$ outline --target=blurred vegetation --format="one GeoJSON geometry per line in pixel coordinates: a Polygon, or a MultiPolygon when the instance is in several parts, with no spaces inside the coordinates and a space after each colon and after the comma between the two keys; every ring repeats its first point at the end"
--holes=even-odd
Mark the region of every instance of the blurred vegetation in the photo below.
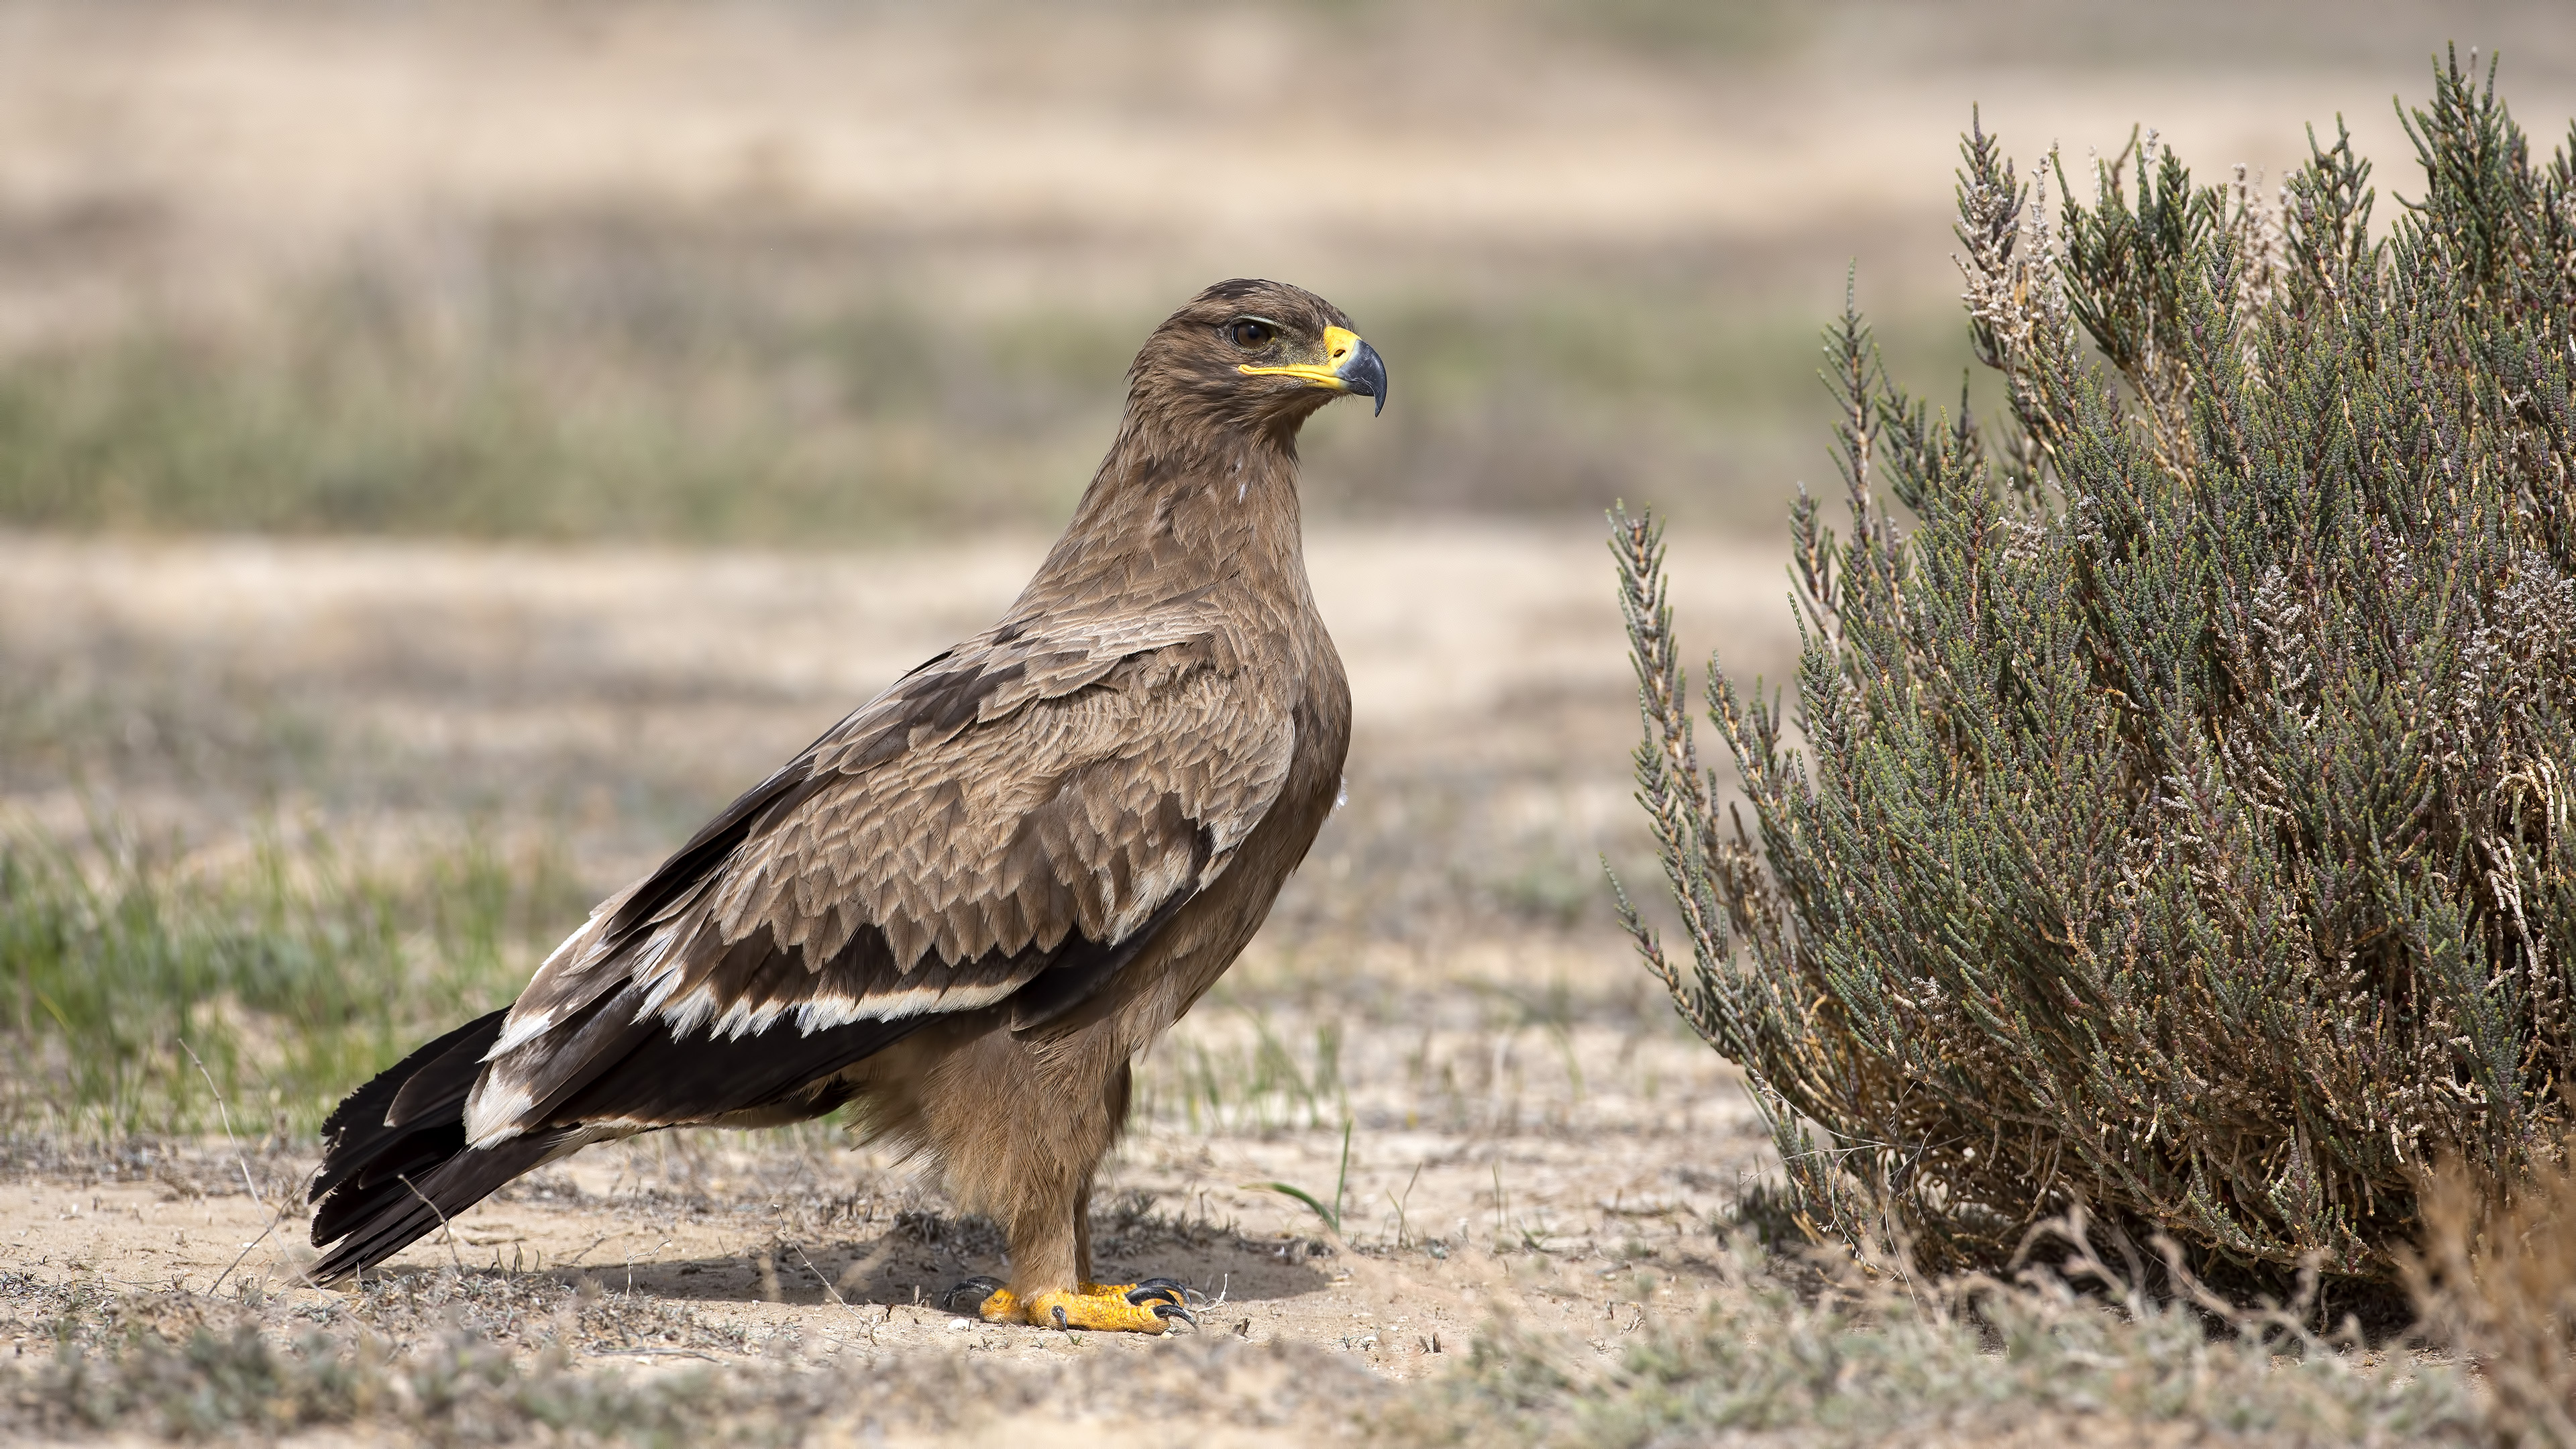
{"type": "MultiPolygon", "coordinates": [[[[847,544],[953,528],[1057,525],[1105,447],[1124,366],[1147,327],[1209,275],[1172,279],[1166,239],[1081,232],[940,234],[893,217],[831,221],[755,186],[706,208],[573,191],[359,242],[334,274],[193,309],[177,284],[167,314],[87,319],[0,358],[0,526],[847,544]]],[[[1560,249],[1538,236],[1344,238],[1368,287],[1332,289],[1392,361],[1398,400],[1384,419],[1337,418],[1310,434],[1310,497],[1319,515],[1481,510],[1587,516],[1616,498],[1648,498],[1687,523],[1769,524],[1814,460],[1828,412],[1796,342],[1830,306],[1828,275],[1911,234],[1915,212],[1796,221],[1781,230],[1560,249]]],[[[1313,1],[1265,15],[1372,77],[1464,65],[1527,43],[1647,62],[1686,88],[1805,75],[1847,89],[1878,75],[1956,73],[1963,102],[2002,69],[2086,75],[2157,66],[2207,82],[2412,59],[2453,29],[2505,45],[2525,74],[2576,74],[2576,33],[2548,0],[2345,7],[2057,0],[1502,0],[1482,6],[1313,1]]],[[[0,205],[0,250],[27,263],[31,296],[53,278],[114,293],[118,309],[162,284],[158,247],[184,250],[185,197],[125,196],[102,174],[92,200],[0,205]]],[[[1935,376],[1969,360],[1954,331],[1931,316],[1953,284],[1939,264],[1902,272],[1903,302],[1874,309],[1892,364],[1935,376]]],[[[1089,11],[1101,36],[1154,33],[1169,0],[1121,0],[1089,11]]],[[[948,21],[960,35],[1010,30],[1025,0],[982,0],[948,21]]]]}
{"type": "Polygon", "coordinates": [[[1206,1026],[1145,1058],[1135,1079],[1134,1115],[1144,1121],[1183,1123],[1192,1131],[1264,1132],[1285,1129],[1322,1129],[1347,1123],[1352,1116],[1348,1090],[1340,1075],[1342,1028],[1336,1020],[1316,1024],[1309,1052],[1292,1049],[1259,1006],[1244,1006],[1240,1017],[1251,1033],[1251,1041],[1211,1041],[1206,1026]]]}
{"type": "MultiPolygon", "coordinates": [[[[964,528],[1059,527],[1108,443],[1123,396],[1125,365],[1163,310],[1068,302],[930,304],[956,291],[912,277],[912,248],[881,257],[864,236],[614,215],[496,225],[458,243],[470,263],[359,262],[281,298],[255,323],[147,318],[0,359],[0,525],[66,529],[432,534],[476,537],[850,544],[964,528]]],[[[1760,295],[1777,259],[1697,257],[1600,270],[1539,268],[1510,282],[1340,298],[1392,361],[1399,399],[1382,419],[1336,418],[1308,433],[1310,507],[1326,517],[1439,509],[1592,515],[1618,495],[1665,497],[1681,516],[1726,524],[1777,518],[1827,416],[1797,345],[1811,315],[1760,295]]],[[[1965,349],[1927,326],[1908,362],[1964,366],[1965,349]]]]}
{"type": "Polygon", "coordinates": [[[2280,215],[2147,145],[2099,163],[2090,204],[2062,186],[2053,230],[1986,135],[1966,140],[1958,189],[1974,339],[2012,404],[2001,429],[1932,414],[1890,382],[1856,315],[1829,337],[1852,532],[1836,539],[1805,504],[1792,527],[1809,638],[1796,687],[1805,758],[1785,749],[1783,712],[1711,663],[1708,700],[1754,817],[1724,820],[1697,760],[1652,524],[1625,519],[1616,538],[1647,723],[1636,774],[1687,929],[1687,962],[1632,921],[1639,945],[1696,1029],[1747,1073],[1773,1124],[1803,1226],[1846,1242],[1901,1241],[1942,1266],[2001,1261],[2034,1221],[2084,1202],[2239,1275],[2278,1276],[2302,1264],[2382,1284],[2394,1280],[2428,1167],[2454,1156],[2482,1180],[2507,1181],[2561,1153],[2575,1058],[2576,830],[2570,830],[2576,622],[2576,137],[2543,164],[2493,89],[2453,58],[2412,120],[2424,189],[2377,235],[2368,166],[2339,138],[2289,181],[2280,215]],[[1882,489],[1918,521],[1901,530],[1882,489]]]}
{"type": "Polygon", "coordinates": [[[2435,1175],[2425,1196],[2422,1247],[2402,1264],[2428,1338],[2478,1364],[2488,1391],[2488,1413],[2510,1444],[2576,1449],[2576,1294],[2576,1166],[2562,1148],[2560,1160],[2518,1180],[2482,1179],[2455,1166],[2435,1175]]]}
{"type": "Polygon", "coordinates": [[[102,822],[78,849],[23,826],[0,836],[0,1047],[13,1067],[0,1077],[0,1126],[97,1137],[217,1131],[293,1134],[309,1132],[339,1097],[430,1035],[510,998],[542,953],[586,908],[554,850],[542,845],[507,853],[480,839],[424,852],[398,875],[347,858],[327,838],[264,836],[243,862],[192,866],[168,847],[102,822]]]}
{"type": "Polygon", "coordinates": [[[2144,1290],[2136,1262],[2106,1263],[2079,1216],[2045,1225],[2036,1245],[2050,1256],[2004,1281],[1978,1275],[1927,1282],[1902,1260],[1809,1264],[1769,1257],[1745,1240],[1724,1242],[1714,1257],[1715,1282],[1696,1321],[1641,1323],[1612,1349],[1505,1320],[1477,1343],[1463,1371],[1433,1379],[1386,1410],[1381,1428],[1393,1442],[1528,1444],[1560,1449],[1629,1449],[1687,1443],[1834,1444],[1952,1443],[2039,1442],[2055,1433],[2070,1442],[2395,1445],[2492,1443],[2510,1419],[2485,1413],[2461,1370],[2398,1352],[2369,1362],[2310,1331],[2296,1302],[2283,1311],[2239,1312],[2203,1291],[2201,1305],[2170,1302],[2144,1290]]]}
{"type": "Polygon", "coordinates": [[[1126,355],[1114,346],[1088,346],[1081,318],[1010,319],[976,331],[944,325],[893,297],[860,298],[808,314],[794,300],[724,283],[721,263],[610,230],[567,259],[561,247],[500,234],[465,278],[436,280],[361,267],[285,299],[267,323],[231,328],[140,321],[116,337],[72,342],[0,365],[0,518],[38,527],[429,533],[485,537],[844,541],[948,519],[1020,518],[1063,507],[1084,479],[1086,463],[1064,449],[1073,414],[1108,415],[1126,355]]]}
{"type": "MultiPolygon", "coordinates": [[[[2171,0],[2147,7],[2118,0],[1666,0],[1491,0],[1479,9],[1509,21],[1540,26],[1572,40],[1643,54],[1671,64],[1709,63],[1745,69],[1824,52],[1852,65],[1883,66],[1893,57],[1914,68],[2025,66],[2114,70],[2189,66],[2204,75],[2234,67],[2268,70],[2415,63],[2447,37],[2478,38],[2511,56],[2520,73],[2558,79],[2576,59],[2576,40],[2554,0],[2385,0],[2366,6],[2328,4],[2325,0],[2171,0]]],[[[1310,11],[1351,21],[1415,7],[1307,0],[1310,11]]],[[[1417,8],[1440,13],[1439,0],[1422,0],[1417,8]]]]}

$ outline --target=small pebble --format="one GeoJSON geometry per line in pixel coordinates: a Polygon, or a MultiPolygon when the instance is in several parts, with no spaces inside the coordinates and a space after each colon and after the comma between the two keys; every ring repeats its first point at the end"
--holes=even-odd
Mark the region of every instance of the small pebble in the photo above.
{"type": "Polygon", "coordinates": [[[950,1331],[957,1332],[967,1331],[970,1327],[969,1321],[961,1317],[952,1319],[949,1325],[950,1331]]]}

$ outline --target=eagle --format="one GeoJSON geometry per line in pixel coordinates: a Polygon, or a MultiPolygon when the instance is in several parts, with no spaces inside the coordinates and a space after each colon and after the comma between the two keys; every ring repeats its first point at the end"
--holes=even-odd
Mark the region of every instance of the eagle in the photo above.
{"type": "Polygon", "coordinates": [[[1095,1174],[1126,1123],[1133,1061],[1201,997],[1247,945],[1338,800],[1352,719],[1345,673],[1316,608],[1303,561],[1296,439],[1307,417],[1343,394],[1386,401],[1382,358],[1324,298],[1280,282],[1235,279],[1207,288],[1156,328],[1134,360],[1116,439],[1044,563],[1000,621],[913,669],[726,807],[654,870],[604,902],[548,956],[513,1003],[429,1042],[348,1096],[323,1124],[324,1156],[311,1184],[314,1281],[333,1282],[376,1265],[520,1175],[597,1142],[678,1126],[758,1127],[811,1119],[852,1104],[871,1135],[927,1159],[961,1206],[990,1215],[1007,1237],[1009,1281],[969,1280],[986,1321],[1153,1333],[1189,1316],[1177,1282],[1096,1283],[1086,1223],[1095,1174]]]}

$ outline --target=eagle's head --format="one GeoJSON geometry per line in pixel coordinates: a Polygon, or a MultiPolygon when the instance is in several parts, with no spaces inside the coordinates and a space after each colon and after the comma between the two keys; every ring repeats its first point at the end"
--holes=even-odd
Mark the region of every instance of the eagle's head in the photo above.
{"type": "Polygon", "coordinates": [[[1323,298],[1294,286],[1266,280],[1236,279],[1208,287],[1160,325],[1141,350],[1130,373],[1131,404],[1170,410],[1222,429],[1290,433],[1321,405],[1344,393],[1371,398],[1382,413],[1389,380],[1379,353],[1353,330],[1346,315],[1323,298]]]}

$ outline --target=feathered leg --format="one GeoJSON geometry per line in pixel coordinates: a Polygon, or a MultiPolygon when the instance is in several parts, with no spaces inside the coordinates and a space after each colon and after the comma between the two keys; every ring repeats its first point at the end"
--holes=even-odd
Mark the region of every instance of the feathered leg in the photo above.
{"type": "Polygon", "coordinates": [[[1042,1326],[1161,1333],[1173,1317],[1188,1319],[1178,1286],[1165,1280],[1106,1286],[1091,1282],[1087,1206],[1098,1165],[1123,1130],[1131,1082],[1128,1061],[1106,1031],[1080,1031],[1049,1041],[1028,1041],[997,1030],[958,1047],[930,1068],[916,1104],[920,1126],[959,1199],[1000,1219],[1008,1242],[1011,1276],[1007,1286],[989,1285],[978,1310],[985,1320],[1042,1326]]]}

